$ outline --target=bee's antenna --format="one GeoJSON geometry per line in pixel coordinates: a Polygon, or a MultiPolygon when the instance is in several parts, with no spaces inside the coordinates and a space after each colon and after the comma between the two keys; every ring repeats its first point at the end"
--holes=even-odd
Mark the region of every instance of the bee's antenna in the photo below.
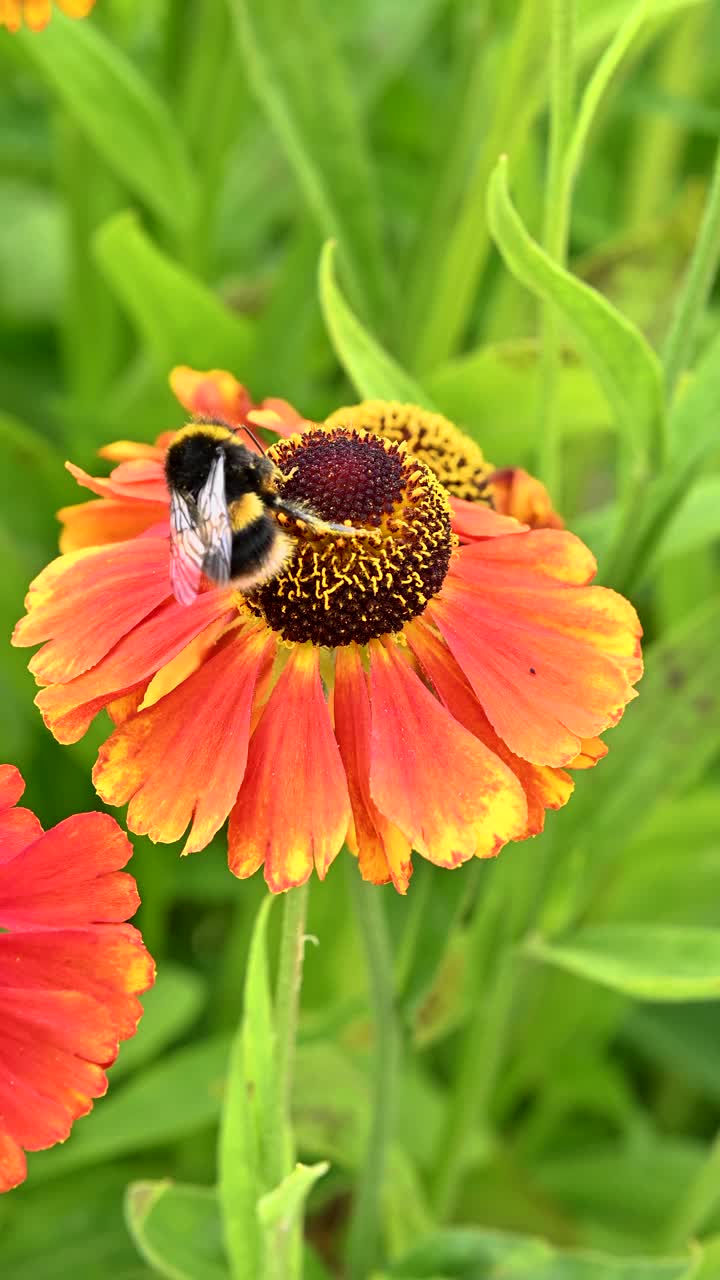
{"type": "Polygon", "coordinates": [[[246,425],[242,425],[237,431],[247,433],[250,438],[256,446],[261,454],[265,455],[266,451],[262,443],[255,434],[250,427],[246,425]]]}

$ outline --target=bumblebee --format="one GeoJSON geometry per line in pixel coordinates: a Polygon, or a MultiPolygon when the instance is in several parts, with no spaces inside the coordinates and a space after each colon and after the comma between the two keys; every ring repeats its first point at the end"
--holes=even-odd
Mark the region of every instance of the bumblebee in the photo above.
{"type": "Polygon", "coordinates": [[[192,603],[201,589],[203,576],[219,585],[229,582],[246,594],[280,574],[294,555],[295,543],[277,520],[283,516],[319,533],[339,533],[350,536],[366,533],[348,526],[325,521],[303,505],[283,499],[277,491],[282,474],[265,454],[255,453],[241,443],[236,432],[221,422],[195,421],[180,429],[168,449],[164,466],[170,498],[171,585],[177,602],[185,606],[192,603]]]}

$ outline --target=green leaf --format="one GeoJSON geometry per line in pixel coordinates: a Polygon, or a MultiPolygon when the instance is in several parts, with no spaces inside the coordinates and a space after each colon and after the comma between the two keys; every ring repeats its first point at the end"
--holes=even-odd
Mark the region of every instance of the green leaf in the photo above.
{"type": "Polygon", "coordinates": [[[192,1135],[214,1123],[220,1114],[229,1047],[228,1037],[223,1036],[199,1042],[175,1052],[143,1072],[140,1076],[96,1103],[92,1114],[76,1124],[70,1137],[64,1145],[35,1155],[33,1165],[34,1181],[62,1176],[69,1170],[172,1142],[182,1137],[192,1135]]]}
{"type": "Polygon", "coordinates": [[[367,331],[345,301],[337,284],[334,268],[334,243],[328,240],[322,251],[319,269],[319,283],[320,299],[326,326],[338,358],[353,382],[360,396],[366,399],[394,399],[417,404],[432,410],[434,405],[418,384],[390,357],[367,331]]]}
{"type": "Polygon", "coordinates": [[[720,1104],[720,1047],[717,1036],[717,1003],[713,1002],[672,1005],[647,1005],[635,1007],[622,1027],[622,1036],[643,1058],[656,1067],[661,1064],[699,1090],[716,1104],[720,1104]]]}
{"type": "Polygon", "coordinates": [[[249,361],[254,329],[249,320],[228,310],[206,286],[158,248],[145,232],[136,216],[126,211],[109,219],[96,234],[93,248],[100,267],[162,373],[167,376],[173,365],[185,363],[200,369],[218,367],[238,370],[242,376],[249,361]]]}
{"type": "Polygon", "coordinates": [[[168,108],[114,43],[110,42],[94,24],[72,22],[56,12],[52,22],[40,35],[30,32],[19,33],[16,38],[77,123],[115,174],[175,232],[181,232],[193,218],[196,195],[195,181],[181,140],[168,108]]]}
{"type": "Polygon", "coordinates": [[[666,1001],[699,1000],[720,995],[720,930],[662,925],[627,925],[604,924],[588,926],[559,940],[531,939],[524,948],[530,956],[639,999],[666,1001]]]}
{"type": "MultiPolygon", "coordinates": [[[[538,400],[541,390],[539,343],[533,338],[487,345],[439,367],[425,378],[427,389],[439,410],[467,430],[498,466],[528,462],[537,446],[538,400]]],[[[558,377],[557,402],[558,428],[562,438],[611,430],[613,425],[607,401],[586,364],[571,349],[564,349],[558,377]]]]}
{"type": "Polygon", "coordinates": [[[260,1197],[257,1206],[257,1214],[262,1228],[263,1265],[262,1274],[265,1280],[287,1280],[285,1272],[286,1250],[284,1242],[291,1231],[301,1223],[306,1199],[314,1185],[329,1169],[328,1162],[321,1162],[311,1166],[297,1164],[294,1170],[284,1178],[280,1184],[271,1191],[260,1197]]]}
{"type": "Polygon", "coordinates": [[[465,1280],[528,1280],[684,1280],[688,1260],[672,1259],[615,1258],[601,1254],[559,1251],[543,1240],[527,1236],[468,1228],[451,1228],[435,1233],[390,1267],[389,1276],[424,1280],[440,1276],[465,1280]]]}
{"type": "Polygon", "coordinates": [[[646,462],[657,450],[663,407],[662,379],[659,362],[641,333],[600,294],[558,266],[528,234],[510,200],[507,183],[507,159],[503,156],[494,170],[488,187],[488,215],[491,232],[509,269],[517,279],[541,299],[554,304],[567,322],[579,351],[597,377],[617,420],[621,432],[637,459],[646,462]]]}
{"type": "Polygon", "coordinates": [[[121,1046],[119,1058],[111,1071],[111,1088],[122,1075],[135,1070],[179,1037],[198,1017],[206,1001],[208,988],[202,977],[191,969],[164,962],[159,970],[153,987],[141,997],[144,1013],[135,1036],[121,1046]]]}
{"type": "Polygon", "coordinates": [[[216,1192],[211,1189],[183,1185],[167,1181],[133,1183],[127,1190],[125,1206],[128,1227],[140,1252],[158,1274],[174,1280],[228,1280],[229,1273],[223,1257],[221,1224],[216,1192]]]}
{"type": "Polygon", "coordinates": [[[696,368],[686,379],[673,403],[669,418],[669,441],[672,455],[677,461],[704,457],[707,453],[719,449],[716,426],[720,413],[720,335],[712,341],[700,359],[696,368]]]}
{"type": "Polygon", "coordinates": [[[273,899],[268,896],[260,907],[253,931],[246,976],[243,1019],[233,1041],[219,1143],[219,1177],[218,1194],[222,1213],[224,1237],[235,1280],[256,1280],[261,1273],[262,1242],[257,1207],[261,1197],[268,1189],[266,1143],[276,1129],[271,1112],[274,1096],[274,1039],[266,941],[268,918],[273,899]]]}
{"type": "Polygon", "coordinates": [[[360,123],[357,100],[352,91],[353,78],[343,66],[333,42],[331,27],[315,0],[229,0],[253,88],[284,149],[308,204],[323,234],[337,239],[343,270],[356,303],[371,314],[382,315],[388,291],[381,232],[377,185],[360,123]]]}
{"type": "Polygon", "coordinates": [[[649,572],[673,557],[697,550],[720,537],[720,475],[702,476],[685,494],[676,510],[671,514],[660,536],[649,568],[649,572]]]}

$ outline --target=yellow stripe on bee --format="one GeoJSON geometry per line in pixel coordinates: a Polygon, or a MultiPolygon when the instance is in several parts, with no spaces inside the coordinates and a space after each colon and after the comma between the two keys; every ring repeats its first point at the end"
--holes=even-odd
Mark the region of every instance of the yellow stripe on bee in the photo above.
{"type": "Polygon", "coordinates": [[[197,422],[190,422],[180,429],[176,434],[172,442],[173,445],[193,436],[204,436],[222,441],[235,440],[235,434],[232,429],[219,423],[197,422]]]}
{"type": "Polygon", "coordinates": [[[265,507],[257,492],[248,492],[230,505],[229,510],[233,532],[239,532],[248,527],[265,514],[265,507]]]}

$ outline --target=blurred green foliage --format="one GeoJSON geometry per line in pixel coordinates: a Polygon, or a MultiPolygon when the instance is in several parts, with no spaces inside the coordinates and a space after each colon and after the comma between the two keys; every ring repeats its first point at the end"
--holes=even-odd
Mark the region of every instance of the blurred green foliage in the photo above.
{"type": "MultiPolygon", "coordinates": [[[[394,947],[394,986],[404,1042],[401,1105],[382,1197],[387,1277],[520,1277],[524,1280],[712,1280],[720,1275],[720,1156],[713,1146],[720,1123],[720,664],[719,304],[683,292],[720,138],[720,5],[714,0],[654,0],[594,112],[572,204],[569,274],[542,252],[549,100],[549,5],[523,0],[99,0],[91,20],[74,24],[57,15],[43,35],[0,33],[0,541],[3,563],[0,621],[8,637],[30,578],[56,551],[55,509],[82,497],[61,465],[65,456],[90,467],[98,445],[121,436],[148,440],[183,421],[166,381],[173,364],[230,368],[258,398],[284,395],[311,417],[370,394],[432,404],[468,429],[497,465],[538,466],[548,371],[539,338],[549,302],[562,318],[551,405],[561,484],[555,503],[598,554],[608,582],[632,590],[646,626],[649,672],[604,761],[539,839],[452,875],[418,862],[407,901],[381,891],[394,947]],[[683,376],[665,397],[660,360],[681,299],[683,376]]],[[[190,859],[136,838],[133,868],[144,898],[138,921],[160,968],[142,1026],[111,1072],[111,1090],[63,1147],[31,1158],[28,1184],[0,1202],[1,1267],[14,1280],[135,1280],[152,1272],[208,1280],[226,1275],[215,1183],[217,1130],[261,882],[236,882],[226,869],[222,840],[190,859]]],[[[313,884],[304,988],[294,1099],[295,1138],[302,1160],[332,1162],[316,1185],[290,1186],[263,1208],[269,1229],[309,1192],[308,1280],[334,1275],[367,1132],[374,1042],[362,960],[339,860],[323,885],[313,884]]],[[[42,728],[24,653],[0,647],[1,754],[25,773],[28,803],[46,824],[97,804],[89,774],[103,726],[74,747],[59,748],[42,728]]],[[[632,7],[626,0],[577,0],[573,67],[580,93],[632,7]]],[[[278,912],[269,917],[269,955],[276,953],[278,912]]],[[[708,284],[718,246],[709,228],[708,284]]]]}

